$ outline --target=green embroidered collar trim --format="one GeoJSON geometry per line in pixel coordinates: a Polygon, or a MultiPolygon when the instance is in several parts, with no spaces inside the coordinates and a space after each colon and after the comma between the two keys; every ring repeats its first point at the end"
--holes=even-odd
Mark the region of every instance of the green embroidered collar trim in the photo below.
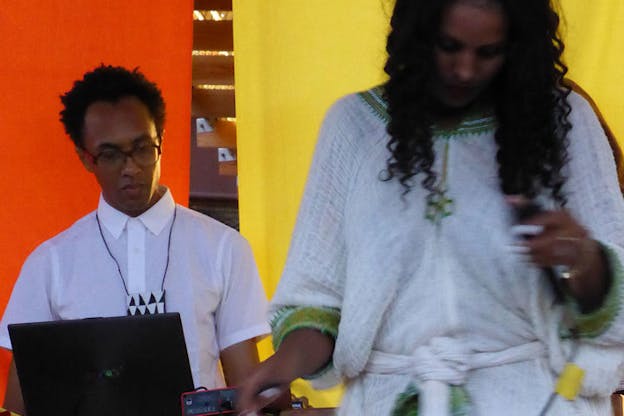
{"type": "MultiPolygon", "coordinates": [[[[478,135],[495,131],[496,123],[492,108],[476,107],[468,111],[459,123],[451,128],[445,128],[435,125],[431,127],[434,139],[444,140],[443,166],[440,178],[433,191],[427,196],[425,218],[437,226],[441,225],[443,219],[453,214],[454,206],[454,200],[449,196],[447,184],[449,141],[471,135],[478,135]]],[[[386,124],[391,120],[387,110],[387,103],[383,96],[384,92],[383,84],[359,93],[357,94],[379,119],[386,124]]]]}
{"type": "Polygon", "coordinates": [[[388,123],[390,121],[390,117],[387,111],[387,103],[383,97],[383,85],[379,85],[368,90],[357,93],[357,94],[364,102],[370,106],[376,116],[380,118],[384,123],[388,123]]]}
{"type": "MultiPolygon", "coordinates": [[[[433,136],[436,138],[450,139],[470,135],[478,135],[495,130],[496,126],[495,118],[491,110],[480,108],[466,114],[460,123],[456,126],[452,128],[443,128],[433,125],[433,136]]],[[[390,122],[390,117],[387,111],[387,103],[383,97],[383,86],[379,85],[366,91],[356,93],[371,109],[375,115],[385,123],[390,122]]]]}

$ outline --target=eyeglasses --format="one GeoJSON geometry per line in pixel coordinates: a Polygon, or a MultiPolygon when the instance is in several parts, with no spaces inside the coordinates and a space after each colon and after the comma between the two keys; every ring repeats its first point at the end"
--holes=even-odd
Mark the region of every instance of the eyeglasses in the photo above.
{"type": "Polygon", "coordinates": [[[120,169],[125,165],[127,158],[131,158],[137,166],[145,168],[153,166],[158,160],[161,154],[161,144],[145,143],[133,147],[131,151],[126,151],[116,148],[105,149],[96,155],[92,154],[85,149],[83,150],[89,157],[93,163],[105,168],[114,169],[120,169]]]}

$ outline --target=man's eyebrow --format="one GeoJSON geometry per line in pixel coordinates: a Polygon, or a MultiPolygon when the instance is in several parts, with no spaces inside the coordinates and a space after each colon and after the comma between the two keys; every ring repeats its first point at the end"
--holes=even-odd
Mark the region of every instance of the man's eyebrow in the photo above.
{"type": "Polygon", "coordinates": [[[115,149],[119,150],[120,148],[119,146],[109,143],[102,143],[97,146],[97,149],[101,150],[106,149],[115,149]]]}
{"type": "MultiPolygon", "coordinates": [[[[152,142],[154,138],[148,134],[146,133],[141,135],[140,135],[133,139],[132,140],[132,145],[135,145],[144,142],[152,142]]],[[[96,147],[99,149],[115,149],[120,150],[121,148],[120,146],[107,142],[103,142],[96,147]]]]}
{"type": "Polygon", "coordinates": [[[157,135],[156,137],[154,137],[147,133],[145,133],[137,137],[132,140],[132,143],[135,144],[146,141],[151,142],[155,139],[157,139],[157,135]]]}

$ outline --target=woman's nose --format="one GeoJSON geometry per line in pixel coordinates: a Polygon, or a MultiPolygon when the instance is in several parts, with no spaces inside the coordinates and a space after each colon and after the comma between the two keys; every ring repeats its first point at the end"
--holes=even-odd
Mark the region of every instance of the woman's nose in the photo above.
{"type": "Polygon", "coordinates": [[[457,55],[455,60],[454,67],[454,76],[456,80],[462,83],[466,83],[470,82],[474,80],[477,74],[477,68],[478,60],[474,53],[470,51],[463,51],[457,55]]]}

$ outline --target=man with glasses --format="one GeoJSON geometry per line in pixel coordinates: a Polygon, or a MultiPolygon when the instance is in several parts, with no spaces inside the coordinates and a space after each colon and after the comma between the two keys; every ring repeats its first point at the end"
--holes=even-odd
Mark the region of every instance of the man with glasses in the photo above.
{"type": "MultiPolygon", "coordinates": [[[[182,320],[194,383],[209,389],[239,384],[258,361],[255,340],[269,331],[265,318],[266,300],[248,244],[237,232],[208,217],[176,204],[169,190],[159,182],[165,115],[165,106],[160,89],[136,70],[102,65],[75,82],[72,89],[62,96],[61,120],[84,167],[95,176],[102,190],[97,210],[80,219],[68,229],[39,246],[25,262],[0,325],[0,347],[11,348],[6,325],[13,323],[170,312],[179,312],[182,320]],[[219,369],[219,358],[223,372],[224,380],[219,369]]],[[[4,407],[14,411],[24,411],[15,368],[12,364],[4,407]]]]}

